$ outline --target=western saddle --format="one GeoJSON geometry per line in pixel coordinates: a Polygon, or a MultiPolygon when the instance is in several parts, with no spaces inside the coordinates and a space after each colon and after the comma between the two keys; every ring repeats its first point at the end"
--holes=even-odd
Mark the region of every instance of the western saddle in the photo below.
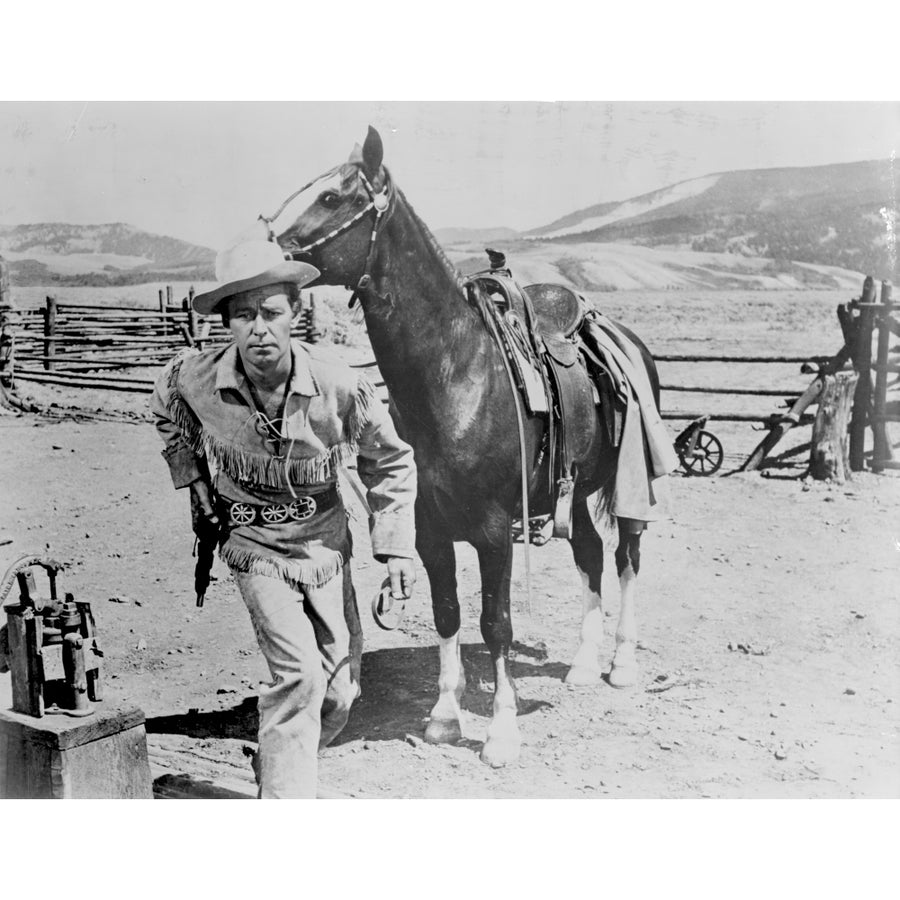
{"type": "Polygon", "coordinates": [[[548,424],[546,449],[549,456],[549,493],[553,510],[553,537],[571,537],[575,450],[570,432],[584,406],[585,379],[572,370],[580,356],[579,331],[590,308],[586,300],[565,285],[541,283],[520,287],[507,267],[504,254],[488,249],[490,267],[468,277],[466,285],[473,300],[478,302],[483,315],[492,317],[504,351],[510,363],[520,390],[532,415],[547,414],[548,424]],[[533,373],[538,373],[546,399],[543,409],[535,399],[533,387],[529,393],[529,378],[533,379],[533,373]]]}

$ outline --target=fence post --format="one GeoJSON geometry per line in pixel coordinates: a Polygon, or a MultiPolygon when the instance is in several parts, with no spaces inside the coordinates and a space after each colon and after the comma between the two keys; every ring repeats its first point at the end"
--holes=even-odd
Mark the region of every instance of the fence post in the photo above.
{"type": "Polygon", "coordinates": [[[159,311],[161,316],[162,328],[162,334],[167,337],[168,334],[168,320],[166,316],[168,309],[163,289],[159,289],[158,293],[159,311]]]}
{"type": "Polygon", "coordinates": [[[9,285],[9,270],[7,262],[0,257],[0,398],[4,389],[12,389],[14,385],[15,337],[13,325],[14,313],[14,307],[11,299],[9,285]]]}
{"type": "Polygon", "coordinates": [[[52,358],[56,356],[56,343],[55,339],[58,305],[56,297],[51,295],[46,297],[46,305],[44,311],[44,369],[50,372],[54,367],[54,362],[52,358]]]}
{"type": "Polygon", "coordinates": [[[849,477],[848,428],[854,390],[860,376],[855,372],[840,372],[823,376],[823,386],[812,430],[809,468],[811,476],[818,480],[832,480],[841,484],[849,477]]]}
{"type": "Polygon", "coordinates": [[[880,299],[884,308],[878,311],[878,333],[875,384],[872,411],[873,453],[871,467],[874,472],[881,472],[885,468],[884,464],[893,458],[891,443],[888,437],[886,423],[886,403],[888,372],[889,343],[891,334],[891,286],[888,282],[882,281],[880,299]]]}
{"type": "Polygon", "coordinates": [[[871,357],[874,311],[871,305],[875,299],[875,290],[874,281],[871,276],[867,276],[864,282],[863,291],[859,303],[859,314],[853,358],[853,364],[859,375],[854,395],[850,435],[850,466],[853,471],[861,471],[865,468],[864,457],[866,428],[869,421],[869,411],[871,395],[871,357]]]}

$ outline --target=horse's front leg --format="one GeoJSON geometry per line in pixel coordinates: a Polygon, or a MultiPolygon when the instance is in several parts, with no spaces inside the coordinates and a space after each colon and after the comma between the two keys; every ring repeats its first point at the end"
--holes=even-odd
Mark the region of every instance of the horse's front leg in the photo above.
{"type": "Polygon", "coordinates": [[[619,543],[615,555],[621,594],[620,616],[616,632],[616,648],[608,681],[612,686],[620,688],[629,687],[635,684],[639,675],[636,657],[637,636],[635,618],[635,604],[636,582],[640,566],[640,542],[645,523],[636,520],[628,519],[618,519],[619,543]]]}
{"type": "Polygon", "coordinates": [[[466,688],[465,672],[461,661],[459,637],[460,625],[460,610],[457,593],[455,553],[452,542],[438,535],[437,531],[420,517],[417,521],[417,549],[429,579],[434,620],[439,637],[440,672],[439,679],[439,695],[425,730],[425,740],[431,743],[456,743],[462,736],[460,700],[466,688]]]}
{"type": "Polygon", "coordinates": [[[482,585],[482,601],[481,632],[491,656],[495,677],[493,712],[481,754],[481,760],[495,768],[513,763],[518,759],[521,741],[517,721],[517,702],[515,686],[509,670],[509,652],[512,641],[512,629],[510,613],[510,586],[513,550],[511,534],[508,524],[505,530],[497,528],[495,540],[477,547],[482,585]]]}

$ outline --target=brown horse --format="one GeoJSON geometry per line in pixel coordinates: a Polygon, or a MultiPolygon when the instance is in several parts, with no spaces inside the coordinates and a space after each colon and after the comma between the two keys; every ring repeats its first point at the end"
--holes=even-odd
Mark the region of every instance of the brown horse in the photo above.
{"type": "MultiPolygon", "coordinates": [[[[496,767],[516,761],[520,748],[515,689],[507,661],[513,637],[510,613],[510,584],[513,553],[512,523],[521,508],[520,454],[515,403],[523,404],[512,392],[501,354],[460,276],[382,165],[383,149],[380,135],[370,127],[366,140],[337,171],[337,185],[324,191],[277,240],[286,252],[315,264],[322,273],[318,283],[356,286],[376,360],[388,389],[398,432],[413,446],[420,480],[416,506],[417,548],[430,582],[434,619],[440,639],[439,695],[425,732],[426,741],[453,742],[461,738],[460,699],[466,686],[459,645],[460,616],[453,541],[467,541],[478,551],[482,593],[481,631],[493,661],[495,679],[493,713],[481,759],[496,767]]],[[[611,489],[618,459],[592,399],[579,428],[571,544],[584,587],[581,641],[566,680],[572,684],[597,684],[603,676],[598,654],[604,626],[600,600],[603,546],[593,519],[611,489]]],[[[636,681],[634,595],[643,522],[619,519],[616,561],[622,595],[614,658],[607,680],[614,686],[628,686],[636,681]]],[[[525,458],[535,486],[544,481],[535,470],[546,427],[545,417],[534,416],[525,421],[525,458]]],[[[658,383],[651,358],[642,350],[658,402],[658,383]]],[[[535,493],[531,510],[540,511],[547,502],[535,493]]]]}

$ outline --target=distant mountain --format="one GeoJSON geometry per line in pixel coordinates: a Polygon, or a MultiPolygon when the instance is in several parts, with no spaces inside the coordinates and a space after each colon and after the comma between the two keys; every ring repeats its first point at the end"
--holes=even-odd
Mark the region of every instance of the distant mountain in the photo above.
{"type": "Polygon", "coordinates": [[[562,243],[624,243],[648,247],[721,253],[838,267],[884,279],[898,278],[896,238],[897,196],[889,160],[800,168],[784,168],[727,172],[694,179],[621,202],[597,204],[525,233],[526,239],[562,243]]]}
{"type": "Polygon", "coordinates": [[[0,253],[10,265],[13,284],[124,284],[165,279],[209,280],[214,278],[214,251],[179,239],[150,233],[123,223],[92,225],[75,225],[64,223],[41,223],[0,227],[0,253]]]}

